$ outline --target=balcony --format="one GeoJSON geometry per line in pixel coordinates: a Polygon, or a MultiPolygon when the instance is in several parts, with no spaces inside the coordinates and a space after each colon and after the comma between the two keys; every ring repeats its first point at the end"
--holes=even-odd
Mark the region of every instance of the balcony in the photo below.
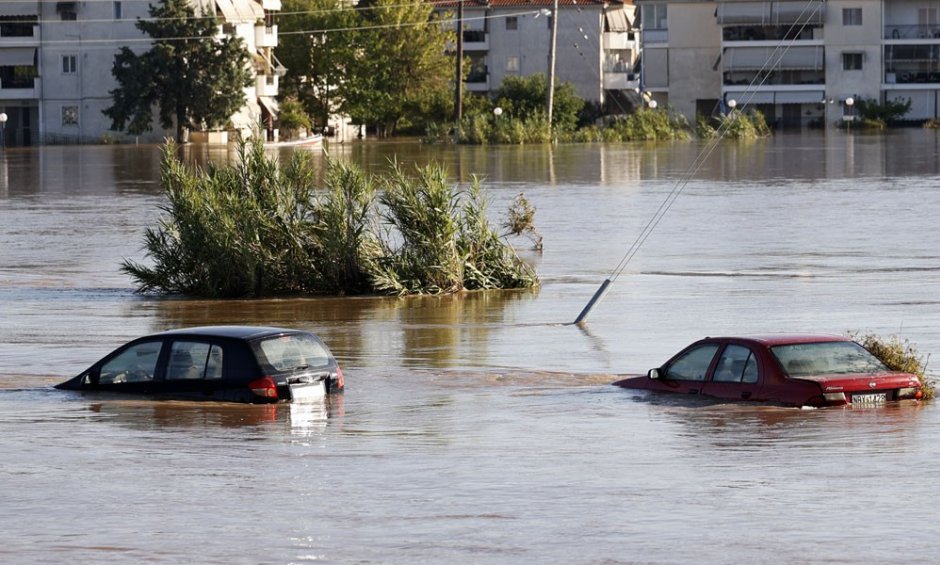
{"type": "Polygon", "coordinates": [[[889,40],[909,40],[932,39],[940,39],[940,26],[936,25],[889,25],[884,27],[884,39],[889,40]]]}
{"type": "Polygon", "coordinates": [[[822,26],[807,26],[803,27],[787,26],[727,26],[722,29],[722,37],[725,42],[780,41],[820,41],[824,39],[822,26]]]}
{"type": "Polygon", "coordinates": [[[270,26],[258,25],[255,28],[255,43],[256,47],[261,48],[267,47],[272,48],[277,47],[278,43],[277,26],[275,25],[270,26]]]}
{"type": "Polygon", "coordinates": [[[484,30],[479,30],[471,29],[463,31],[463,47],[465,51],[485,51],[489,49],[489,40],[488,33],[484,30]]]}
{"type": "Polygon", "coordinates": [[[605,32],[603,35],[603,50],[632,50],[636,45],[631,33],[627,32],[605,32]]]}
{"type": "Polygon", "coordinates": [[[276,75],[260,75],[256,76],[256,92],[257,96],[262,96],[277,97],[279,86],[278,76],[276,75]]]}
{"type": "Polygon", "coordinates": [[[489,91],[489,80],[488,71],[481,69],[480,70],[474,69],[468,75],[464,84],[467,90],[471,92],[485,92],[489,91]]]}
{"type": "Polygon", "coordinates": [[[39,26],[29,22],[9,22],[5,23],[0,23],[0,46],[39,46],[40,42],[40,37],[39,26]]]}
{"type": "Polygon", "coordinates": [[[644,45],[668,43],[668,29],[652,29],[646,30],[645,28],[642,32],[642,40],[644,45]]]}
{"type": "Polygon", "coordinates": [[[768,1],[760,2],[747,1],[743,2],[722,2],[718,3],[716,14],[718,24],[723,26],[734,25],[774,26],[781,25],[787,26],[796,25],[822,25],[825,21],[825,3],[812,0],[784,0],[772,2],[768,1]]]}
{"type": "Polygon", "coordinates": [[[824,46],[793,46],[784,50],[767,46],[755,46],[753,47],[726,47],[723,52],[722,59],[722,64],[725,71],[782,70],[823,70],[825,62],[824,55],[824,46]]]}
{"type": "Polygon", "coordinates": [[[784,86],[825,85],[825,72],[821,70],[790,70],[788,71],[773,71],[769,73],[754,71],[724,72],[723,77],[723,86],[738,86],[761,85],[769,87],[784,86]]]}
{"type": "Polygon", "coordinates": [[[4,80],[0,78],[0,100],[33,99],[39,99],[41,90],[41,81],[40,77],[4,80]]]}

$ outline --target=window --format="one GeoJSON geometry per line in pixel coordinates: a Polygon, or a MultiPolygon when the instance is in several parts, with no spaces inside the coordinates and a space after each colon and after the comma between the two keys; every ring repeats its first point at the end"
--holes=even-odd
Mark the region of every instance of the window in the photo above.
{"type": "Polygon", "coordinates": [[[300,368],[317,368],[329,365],[331,357],[324,345],[317,339],[307,335],[297,334],[262,340],[258,346],[264,361],[263,366],[264,370],[277,372],[294,370],[300,368]]]}
{"type": "Polygon", "coordinates": [[[643,30],[658,30],[667,29],[667,4],[645,4],[641,10],[641,19],[643,30]]]}
{"type": "Polygon", "coordinates": [[[77,57],[74,55],[62,55],[62,72],[68,74],[75,73],[77,68],[77,57]]]}
{"type": "Polygon", "coordinates": [[[737,345],[730,345],[725,348],[716,367],[713,382],[741,383],[752,384],[758,381],[758,372],[756,359],[749,348],[737,345]]]}
{"type": "Polygon", "coordinates": [[[842,12],[843,26],[862,26],[862,8],[843,8],[842,12]]]}
{"type": "Polygon", "coordinates": [[[671,379],[681,380],[704,381],[709,366],[719,346],[711,343],[694,348],[682,355],[669,366],[666,372],[666,378],[671,379]]]}
{"type": "Polygon", "coordinates": [[[75,2],[61,1],[56,3],[56,10],[60,16],[60,19],[64,21],[73,21],[77,20],[77,3],[75,2]]]}
{"type": "Polygon", "coordinates": [[[196,342],[177,341],[172,344],[166,375],[166,380],[220,379],[222,375],[222,350],[219,346],[206,343],[196,342]]]}
{"type": "Polygon", "coordinates": [[[121,1],[113,1],[113,9],[114,19],[119,20],[123,19],[123,7],[121,1]]]}
{"type": "Polygon", "coordinates": [[[75,126],[79,124],[79,106],[62,106],[62,126],[75,126]]]}
{"type": "Polygon", "coordinates": [[[506,59],[506,71],[510,73],[518,73],[520,69],[519,60],[519,56],[508,56],[506,59]]]}
{"type": "Polygon", "coordinates": [[[842,53],[843,70],[849,71],[852,70],[862,70],[863,66],[863,53],[854,52],[856,53],[842,53]]]}
{"type": "Polygon", "coordinates": [[[511,16],[506,18],[505,22],[506,26],[506,30],[518,30],[518,18],[515,16],[511,16]]]}
{"type": "Polygon", "coordinates": [[[134,345],[120,352],[114,357],[104,363],[99,372],[99,385],[105,385],[136,382],[153,381],[157,362],[162,346],[161,340],[155,342],[147,342],[134,345]]]}

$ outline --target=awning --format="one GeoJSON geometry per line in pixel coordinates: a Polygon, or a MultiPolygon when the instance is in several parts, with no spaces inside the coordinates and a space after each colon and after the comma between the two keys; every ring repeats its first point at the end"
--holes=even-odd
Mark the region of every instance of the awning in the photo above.
{"type": "Polygon", "coordinates": [[[738,108],[760,104],[774,104],[774,92],[726,92],[724,96],[725,100],[735,100],[738,108]]]}
{"type": "Polygon", "coordinates": [[[816,104],[821,103],[824,98],[824,92],[820,90],[818,91],[779,92],[775,93],[775,102],[778,104],[816,104]]]}
{"type": "Polygon", "coordinates": [[[38,16],[40,12],[39,2],[35,1],[23,1],[21,2],[0,2],[0,16],[38,16]]]}
{"type": "Polygon", "coordinates": [[[630,26],[625,11],[621,8],[617,9],[611,9],[605,12],[608,29],[607,31],[614,32],[626,32],[630,31],[630,26]]]}
{"type": "Polygon", "coordinates": [[[279,108],[277,101],[273,97],[262,96],[258,98],[259,104],[266,112],[272,116],[277,116],[279,108]]]}
{"type": "Polygon", "coordinates": [[[254,22],[264,17],[264,11],[261,6],[249,0],[215,0],[216,4],[221,12],[226,22],[231,23],[245,23],[254,22]]]}
{"type": "Polygon", "coordinates": [[[12,47],[10,48],[0,48],[0,66],[35,66],[35,62],[36,48],[32,47],[12,47]]]}

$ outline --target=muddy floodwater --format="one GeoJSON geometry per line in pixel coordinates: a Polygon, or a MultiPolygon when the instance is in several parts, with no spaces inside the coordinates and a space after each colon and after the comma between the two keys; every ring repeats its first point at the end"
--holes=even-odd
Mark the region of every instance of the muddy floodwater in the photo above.
{"type": "MultiPolygon", "coordinates": [[[[142,261],[143,230],[161,216],[158,147],[57,147],[4,150],[0,162],[0,562],[395,563],[935,563],[940,553],[940,504],[936,487],[940,458],[940,406],[938,402],[858,409],[803,410],[651,396],[609,386],[621,374],[645,372],[696,338],[729,333],[807,332],[901,334],[940,365],[940,137],[933,131],[901,130],[875,136],[812,132],[720,146],[699,170],[690,170],[702,144],[460,148],[401,143],[330,146],[330,153],[380,172],[392,155],[407,163],[444,162],[456,182],[483,177],[495,223],[520,191],[534,204],[545,251],[537,254],[518,241],[521,254],[535,265],[544,283],[537,292],[486,293],[429,298],[347,298],[211,301],[140,297],[119,267],[122,257],[142,261]],[[255,407],[92,397],[56,391],[50,385],[78,373],[122,342],[156,330],[206,324],[262,324],[309,328],[324,337],[344,367],[347,394],[328,403],[255,407]],[[682,192],[582,329],[569,325],[673,190],[682,192]]],[[[231,159],[225,150],[190,150],[189,158],[199,163],[231,159]]]]}

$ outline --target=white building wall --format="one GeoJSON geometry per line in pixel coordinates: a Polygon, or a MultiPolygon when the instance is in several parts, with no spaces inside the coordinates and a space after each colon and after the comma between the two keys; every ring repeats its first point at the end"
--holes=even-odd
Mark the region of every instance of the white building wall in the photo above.
{"type": "Polygon", "coordinates": [[[668,103],[692,121],[696,116],[696,100],[718,100],[721,94],[721,76],[715,65],[721,52],[721,30],[714,17],[715,7],[713,3],[694,2],[690,3],[670,4],[667,16],[669,39],[668,72],[668,103]]]}
{"type": "Polygon", "coordinates": [[[826,97],[833,100],[833,104],[826,104],[827,121],[840,120],[845,112],[844,101],[850,97],[854,99],[873,99],[880,102],[883,77],[882,44],[883,25],[882,16],[882,0],[828,0],[825,28],[826,97]],[[843,65],[843,55],[849,53],[862,53],[862,70],[844,70],[843,65]],[[862,9],[862,25],[845,25],[843,17],[843,9],[857,9],[862,9]]]}

